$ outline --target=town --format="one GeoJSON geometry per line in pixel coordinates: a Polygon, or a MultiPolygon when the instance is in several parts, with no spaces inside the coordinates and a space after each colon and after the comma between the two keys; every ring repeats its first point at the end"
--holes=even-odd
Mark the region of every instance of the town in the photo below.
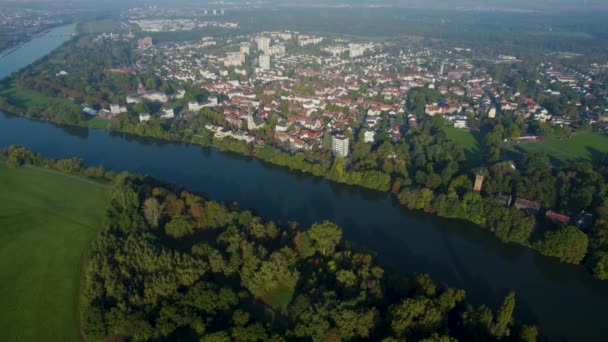
{"type": "MultiPolygon", "coordinates": [[[[224,40],[208,36],[195,41],[167,42],[155,44],[152,37],[146,36],[137,41],[136,61],[123,69],[135,75],[153,73],[160,79],[177,85],[179,89],[175,94],[167,94],[140,84],[136,94],[128,94],[122,101],[98,112],[101,117],[111,120],[127,110],[135,111],[135,104],[140,101],[162,102],[162,110],[157,113],[136,113],[142,123],[155,117],[161,119],[175,119],[197,115],[202,108],[213,108],[223,115],[221,123],[207,126],[218,138],[229,137],[250,143],[264,144],[264,139],[255,139],[255,131],[265,127],[272,127],[276,141],[290,151],[311,150],[322,145],[326,134],[334,135],[334,154],[345,157],[349,154],[348,142],[343,136],[373,144],[376,133],[387,133],[397,142],[408,127],[416,127],[423,117],[440,115],[458,129],[469,130],[484,117],[493,118],[507,113],[519,117],[528,124],[538,122],[572,130],[588,125],[596,125],[608,133],[608,96],[605,89],[594,80],[594,74],[608,67],[594,64],[586,71],[577,71],[554,62],[537,65],[542,101],[525,93],[515,68],[510,70],[509,81],[495,79],[488,68],[509,66],[524,62],[516,56],[504,55],[482,57],[474,50],[456,47],[447,49],[413,48],[398,48],[392,44],[312,35],[289,31],[276,31],[236,37],[224,40]],[[183,98],[186,86],[206,90],[209,96],[199,102],[191,101],[177,111],[171,101],[183,98]]],[[[514,141],[535,139],[535,135],[522,132],[514,141]]],[[[87,108],[89,114],[97,113],[87,108]]],[[[159,24],[155,30],[165,27],[159,24]]]]}

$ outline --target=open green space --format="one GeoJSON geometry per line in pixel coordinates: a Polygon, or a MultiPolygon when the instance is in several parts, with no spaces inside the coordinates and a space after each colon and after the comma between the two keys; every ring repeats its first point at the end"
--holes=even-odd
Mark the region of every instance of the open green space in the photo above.
{"type": "Polygon", "coordinates": [[[108,128],[109,121],[105,119],[103,119],[99,117],[90,117],[89,119],[84,122],[87,127],[94,128],[104,129],[108,128]]]}
{"type": "Polygon", "coordinates": [[[90,242],[100,229],[106,206],[106,186],[83,179],[49,170],[27,167],[12,169],[0,162],[0,238],[0,302],[2,308],[0,315],[0,341],[80,341],[77,316],[77,308],[81,261],[90,242]]]}
{"type": "Polygon", "coordinates": [[[514,149],[522,152],[531,153],[546,153],[552,161],[557,164],[565,163],[574,160],[585,160],[598,161],[602,158],[603,154],[608,152],[608,137],[598,133],[582,132],[573,134],[571,138],[564,138],[552,137],[544,138],[539,141],[533,141],[515,144],[514,149]]]}
{"type": "Polygon", "coordinates": [[[476,163],[480,161],[481,153],[479,143],[477,138],[476,133],[467,130],[451,127],[445,129],[447,135],[449,139],[458,144],[462,146],[465,152],[467,160],[472,163],[476,163]]]}
{"type": "Polygon", "coordinates": [[[4,90],[0,91],[0,97],[10,106],[28,112],[44,111],[50,107],[57,108],[70,108],[75,106],[79,107],[68,99],[61,97],[53,97],[47,96],[39,92],[32,90],[22,89],[13,85],[13,86],[4,90]]]}
{"type": "Polygon", "coordinates": [[[81,32],[86,34],[105,33],[114,32],[121,27],[118,21],[111,19],[99,19],[101,20],[96,20],[83,23],[80,29],[81,32]]]}

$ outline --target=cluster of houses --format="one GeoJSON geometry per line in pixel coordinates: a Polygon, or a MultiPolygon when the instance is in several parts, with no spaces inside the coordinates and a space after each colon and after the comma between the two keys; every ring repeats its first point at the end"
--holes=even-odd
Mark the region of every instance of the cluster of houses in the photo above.
{"type": "MultiPolygon", "coordinates": [[[[195,42],[167,43],[140,50],[134,68],[135,72],[154,72],[163,79],[195,84],[213,94],[206,103],[190,102],[185,110],[189,113],[196,113],[206,107],[216,107],[223,115],[229,132],[250,131],[262,128],[274,116],[280,118],[275,126],[275,138],[293,151],[311,149],[321,144],[325,133],[362,132],[363,142],[373,143],[378,132],[387,132],[395,140],[400,140],[404,129],[417,126],[421,117],[406,110],[406,99],[413,88],[428,88],[440,95],[437,100],[427,102],[424,111],[427,116],[441,115],[459,129],[467,129],[471,117],[479,118],[482,114],[491,118],[508,111],[528,119],[560,125],[571,125],[570,119],[550,113],[533,99],[525,97],[504,83],[495,80],[487,73],[472,64],[471,51],[466,49],[437,50],[428,48],[388,49],[386,44],[359,42],[305,35],[289,31],[273,31],[226,41],[205,37],[195,42]],[[300,47],[318,49],[326,54],[286,53],[286,41],[293,41],[300,47]],[[223,46],[217,53],[211,53],[207,48],[223,46]]],[[[185,95],[179,92],[171,96],[162,92],[140,88],[137,93],[126,97],[127,106],[145,100],[166,104],[185,95]]],[[[545,66],[547,75],[555,81],[578,86],[592,82],[587,76],[568,73],[552,66],[545,66]]],[[[153,114],[143,113],[139,121],[149,120],[154,115],[169,119],[175,117],[174,110],[165,106],[161,112],[153,114]]],[[[107,110],[103,110],[99,113],[110,117],[126,111],[126,106],[113,105],[107,110]]],[[[519,59],[502,56],[496,59],[501,62],[515,62],[519,59]]],[[[223,137],[232,136],[214,127],[213,134],[223,137]]],[[[243,141],[254,142],[250,139],[243,139],[241,133],[233,135],[243,141]]]]}

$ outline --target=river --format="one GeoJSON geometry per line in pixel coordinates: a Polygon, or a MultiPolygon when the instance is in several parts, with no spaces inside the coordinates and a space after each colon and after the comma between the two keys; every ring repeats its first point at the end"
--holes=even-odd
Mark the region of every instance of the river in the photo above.
{"type": "MultiPolygon", "coordinates": [[[[0,113],[0,148],[13,144],[22,145],[51,158],[80,157],[88,165],[102,165],[108,169],[143,173],[204,193],[208,198],[223,201],[236,201],[241,207],[250,208],[265,218],[280,221],[296,220],[307,226],[316,221],[331,220],[343,227],[345,239],[352,241],[355,245],[375,252],[385,264],[401,272],[421,272],[430,274],[434,279],[466,290],[468,300],[475,304],[486,303],[496,308],[510,289],[516,292],[518,317],[526,322],[540,325],[542,333],[553,340],[588,341],[608,341],[608,330],[603,310],[608,308],[608,282],[597,281],[581,266],[563,264],[520,246],[502,244],[489,233],[469,223],[444,219],[406,210],[388,194],[333,183],[319,178],[270,165],[258,160],[191,145],[164,142],[94,129],[53,125],[0,113]]],[[[60,45],[68,36],[58,40],[54,32],[71,32],[73,26],[52,29],[48,36],[37,37],[0,61],[0,76],[19,69],[60,45]]]]}

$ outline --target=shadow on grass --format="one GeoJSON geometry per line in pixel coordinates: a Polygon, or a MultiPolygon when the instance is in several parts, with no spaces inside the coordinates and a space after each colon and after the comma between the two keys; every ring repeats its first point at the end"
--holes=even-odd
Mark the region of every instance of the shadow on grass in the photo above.
{"type": "Polygon", "coordinates": [[[584,147],[589,154],[591,159],[591,160],[594,165],[605,165],[608,161],[608,153],[589,146],[584,147]]]}

